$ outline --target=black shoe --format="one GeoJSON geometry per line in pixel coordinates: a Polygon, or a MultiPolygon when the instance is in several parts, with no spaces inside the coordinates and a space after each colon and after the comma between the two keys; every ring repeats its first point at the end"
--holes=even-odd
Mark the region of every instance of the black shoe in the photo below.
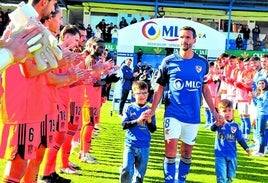
{"type": "Polygon", "coordinates": [[[40,178],[40,182],[45,183],[53,183],[52,177],[50,175],[48,176],[41,176],[40,178]]]}
{"type": "Polygon", "coordinates": [[[55,172],[49,175],[52,177],[53,183],[70,183],[71,181],[71,180],[60,176],[55,172]]]}

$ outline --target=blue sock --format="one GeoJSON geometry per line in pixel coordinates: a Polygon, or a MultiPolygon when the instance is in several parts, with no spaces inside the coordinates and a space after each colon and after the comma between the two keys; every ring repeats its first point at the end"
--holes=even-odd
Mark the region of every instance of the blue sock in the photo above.
{"type": "Polygon", "coordinates": [[[211,118],[210,124],[214,124],[215,120],[215,119],[211,111],[210,110],[211,118]]]}
{"type": "Polygon", "coordinates": [[[246,128],[245,118],[241,116],[240,115],[241,125],[241,130],[242,134],[245,134],[246,128]]]}
{"type": "Polygon", "coordinates": [[[191,162],[191,158],[189,159],[181,157],[179,164],[179,169],[178,178],[179,182],[181,182],[185,181],[188,174],[190,170],[191,162]]]}
{"type": "Polygon", "coordinates": [[[268,129],[265,129],[264,134],[265,132],[265,143],[264,143],[267,149],[268,141],[268,129]]]}
{"type": "Polygon", "coordinates": [[[207,108],[205,108],[204,113],[205,111],[204,115],[205,113],[206,123],[206,124],[210,124],[211,118],[211,111],[207,108]]]}
{"type": "Polygon", "coordinates": [[[175,179],[176,168],[175,159],[177,158],[169,158],[165,157],[164,162],[164,173],[165,183],[174,183],[175,179]]]}
{"type": "Polygon", "coordinates": [[[250,117],[244,117],[245,125],[245,134],[247,134],[249,136],[250,135],[251,127],[250,117]]]}

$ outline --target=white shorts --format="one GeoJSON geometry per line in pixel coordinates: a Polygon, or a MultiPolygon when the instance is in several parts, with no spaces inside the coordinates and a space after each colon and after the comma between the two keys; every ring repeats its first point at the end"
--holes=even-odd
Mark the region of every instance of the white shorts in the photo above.
{"type": "Polygon", "coordinates": [[[241,115],[249,115],[249,102],[238,102],[237,106],[238,108],[238,113],[241,115]]]}
{"type": "Polygon", "coordinates": [[[196,141],[196,137],[198,132],[199,126],[199,124],[192,124],[184,123],[174,118],[168,117],[167,116],[164,120],[164,136],[165,140],[174,139],[178,139],[185,143],[189,145],[194,145],[196,141]]]}

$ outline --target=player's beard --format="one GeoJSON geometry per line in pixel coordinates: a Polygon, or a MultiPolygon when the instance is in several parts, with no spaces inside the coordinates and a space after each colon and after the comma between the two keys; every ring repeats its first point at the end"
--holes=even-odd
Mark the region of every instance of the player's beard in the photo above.
{"type": "Polygon", "coordinates": [[[182,48],[183,50],[184,51],[188,51],[191,47],[192,49],[192,44],[190,43],[184,43],[182,48]]]}

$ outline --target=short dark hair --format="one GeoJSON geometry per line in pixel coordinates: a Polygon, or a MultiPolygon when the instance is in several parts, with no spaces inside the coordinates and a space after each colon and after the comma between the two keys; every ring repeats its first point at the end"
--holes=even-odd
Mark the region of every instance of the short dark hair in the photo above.
{"type": "Polygon", "coordinates": [[[81,30],[85,31],[86,29],[84,25],[85,24],[80,23],[76,24],[76,25],[79,30],[81,30]]]}
{"type": "Polygon", "coordinates": [[[192,31],[193,35],[193,38],[196,38],[197,37],[195,29],[189,26],[185,26],[181,28],[180,31],[185,30],[187,30],[192,31]]]}
{"type": "Polygon", "coordinates": [[[230,56],[226,53],[222,53],[219,57],[221,58],[219,59],[225,58],[230,56]]]}
{"type": "Polygon", "coordinates": [[[262,58],[268,58],[268,54],[265,54],[260,57],[262,58]]]}
{"type": "Polygon", "coordinates": [[[253,56],[249,59],[255,61],[260,61],[260,57],[256,56],[253,56]]]}
{"type": "Polygon", "coordinates": [[[229,55],[229,59],[236,59],[236,56],[234,55],[229,55]]]}

